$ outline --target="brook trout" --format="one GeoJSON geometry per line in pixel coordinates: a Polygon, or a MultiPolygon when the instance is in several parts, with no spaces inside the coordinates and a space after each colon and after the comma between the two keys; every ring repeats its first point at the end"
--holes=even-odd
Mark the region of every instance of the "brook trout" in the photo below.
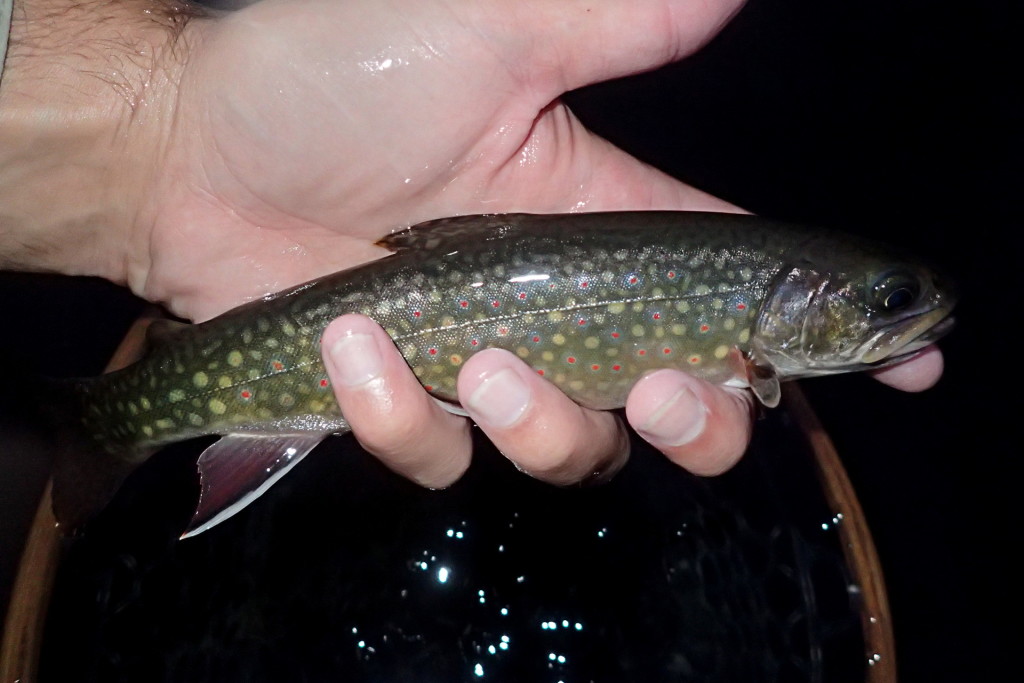
{"type": "Polygon", "coordinates": [[[197,533],[227,518],[271,486],[329,434],[347,431],[321,360],[320,335],[330,320],[349,311],[364,313],[383,325],[427,391],[444,402],[456,402],[456,376],[466,359],[486,347],[500,347],[513,352],[578,403],[598,410],[622,407],[630,388],[646,371],[675,367],[715,383],[749,388],[769,407],[779,402],[779,380],[866,369],[905,359],[950,330],[955,296],[947,283],[928,267],[864,240],[742,215],[674,212],[624,212],[591,214],[470,216],[438,220],[390,235],[379,242],[394,254],[253,302],[198,325],[174,324],[154,327],[146,357],[124,370],[72,385],[78,417],[73,423],[89,445],[62,459],[55,475],[55,511],[62,525],[78,527],[104,506],[130,471],[163,445],[203,435],[223,435],[200,455],[201,499],[186,535],[197,533]]]}

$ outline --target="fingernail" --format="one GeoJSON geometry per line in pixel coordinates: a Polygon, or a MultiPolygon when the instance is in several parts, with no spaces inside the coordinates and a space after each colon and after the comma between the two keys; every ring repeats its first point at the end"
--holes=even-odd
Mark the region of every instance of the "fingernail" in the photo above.
{"type": "Polygon", "coordinates": [[[336,380],[343,385],[354,387],[363,385],[375,379],[381,375],[383,366],[383,360],[378,346],[374,338],[370,335],[362,333],[351,333],[338,339],[331,348],[330,353],[337,375],[336,380]]]}
{"type": "Polygon", "coordinates": [[[705,427],[707,416],[707,408],[689,388],[683,387],[659,407],[652,415],[637,431],[645,438],[660,445],[669,446],[681,446],[693,441],[701,435],[705,427]]]}
{"type": "Polygon", "coordinates": [[[511,369],[502,369],[495,373],[484,377],[479,385],[469,396],[466,407],[490,426],[502,428],[511,426],[525,413],[529,406],[531,398],[530,389],[520,376],[511,369]]]}

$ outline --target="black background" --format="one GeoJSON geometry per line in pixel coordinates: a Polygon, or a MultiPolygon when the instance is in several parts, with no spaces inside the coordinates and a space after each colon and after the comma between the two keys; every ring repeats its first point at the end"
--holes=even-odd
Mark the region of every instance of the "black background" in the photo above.
{"type": "MultiPolygon", "coordinates": [[[[958,328],[944,344],[948,371],[938,387],[922,395],[902,395],[858,375],[804,383],[842,454],[877,542],[892,604],[902,681],[1003,681],[1018,638],[1014,549],[1020,537],[1015,524],[1016,462],[1022,452],[1017,434],[1020,319],[1020,223],[1015,205],[1020,193],[1020,76],[1012,67],[1011,36],[1021,28],[1009,2],[938,3],[921,1],[834,3],[806,0],[754,0],[714,43],[686,62],[646,75],[591,88],[570,97],[575,110],[589,126],[643,159],[691,183],[760,214],[836,227],[907,246],[945,266],[963,288],[958,328]]],[[[97,372],[140,304],[115,288],[92,281],[0,275],[0,298],[5,304],[0,353],[7,377],[0,390],[0,606],[4,608],[18,553],[46,472],[46,457],[30,455],[35,438],[25,396],[33,371],[57,376],[97,372]]]]}

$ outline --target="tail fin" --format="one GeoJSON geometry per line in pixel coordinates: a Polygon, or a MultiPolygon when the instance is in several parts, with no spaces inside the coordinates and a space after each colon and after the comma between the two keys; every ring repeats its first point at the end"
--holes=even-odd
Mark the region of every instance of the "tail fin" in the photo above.
{"type": "Polygon", "coordinates": [[[141,462],[131,462],[84,443],[62,443],[54,468],[52,495],[54,515],[62,532],[67,535],[79,531],[102,510],[107,506],[124,481],[138,466],[141,462]]]}
{"type": "Polygon", "coordinates": [[[105,446],[102,436],[88,429],[83,419],[86,409],[89,384],[96,380],[68,380],[47,383],[47,396],[42,403],[55,435],[57,452],[54,466],[52,494],[54,514],[63,533],[70,534],[80,530],[108,504],[124,481],[148,456],[113,452],[105,446]]]}

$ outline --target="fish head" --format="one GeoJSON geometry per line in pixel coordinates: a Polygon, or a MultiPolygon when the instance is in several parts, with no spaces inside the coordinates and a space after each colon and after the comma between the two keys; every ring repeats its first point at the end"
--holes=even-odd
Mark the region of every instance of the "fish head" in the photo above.
{"type": "Polygon", "coordinates": [[[838,248],[836,255],[784,269],[773,285],[758,317],[751,353],[759,361],[771,367],[781,379],[846,372],[882,367],[906,360],[950,331],[953,325],[951,313],[957,298],[951,282],[932,267],[914,261],[866,251],[852,255],[838,248]]]}

